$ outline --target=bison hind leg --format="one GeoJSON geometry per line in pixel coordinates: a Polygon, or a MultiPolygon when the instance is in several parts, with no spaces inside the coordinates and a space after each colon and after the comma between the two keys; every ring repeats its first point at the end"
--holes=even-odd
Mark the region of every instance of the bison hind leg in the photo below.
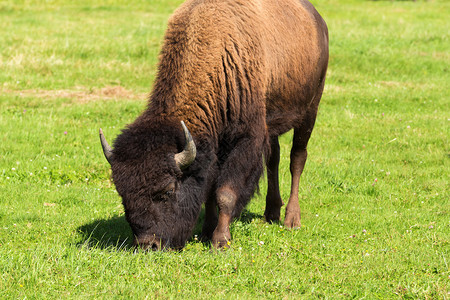
{"type": "Polygon", "coordinates": [[[300,127],[294,129],[293,143],[290,156],[291,190],[288,205],[287,203],[284,225],[288,228],[298,228],[302,225],[300,221],[301,217],[298,194],[299,190],[299,181],[305,165],[307,157],[307,145],[311,135],[314,125],[317,113],[317,107],[315,107],[308,111],[305,116],[300,127]]]}
{"type": "Polygon", "coordinates": [[[271,149],[270,156],[267,162],[267,168],[268,186],[266,200],[266,206],[264,214],[266,221],[270,223],[276,222],[280,222],[280,212],[283,202],[280,195],[279,186],[279,176],[278,172],[280,157],[280,148],[278,139],[277,135],[271,138],[270,143],[271,149]]]}

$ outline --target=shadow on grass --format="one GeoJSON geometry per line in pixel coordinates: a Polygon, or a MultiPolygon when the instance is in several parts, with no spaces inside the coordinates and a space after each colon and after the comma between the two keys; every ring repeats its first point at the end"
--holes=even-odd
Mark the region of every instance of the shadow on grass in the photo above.
{"type": "Polygon", "coordinates": [[[124,216],[117,216],[106,220],[99,219],[79,227],[78,230],[82,238],[78,245],[81,246],[86,246],[89,248],[108,249],[119,250],[127,250],[132,248],[133,236],[132,232],[124,216]]]}
{"type": "MultiPolygon", "coordinates": [[[[234,219],[237,220],[245,224],[247,224],[251,223],[253,219],[260,219],[265,217],[261,214],[258,214],[251,212],[244,208],[243,212],[241,214],[238,218],[234,219]]],[[[202,209],[196,224],[193,231],[193,235],[200,235],[201,233],[202,228],[205,216],[205,210],[203,206],[202,209]]]]}
{"type": "Polygon", "coordinates": [[[242,223],[247,224],[251,223],[254,219],[264,219],[264,216],[261,214],[251,212],[246,209],[244,209],[239,218],[236,218],[242,222],[242,223]]]}
{"type": "MultiPolygon", "coordinates": [[[[133,235],[130,227],[124,216],[116,216],[106,220],[102,219],[98,219],[87,224],[83,225],[78,228],[78,231],[81,236],[81,240],[77,245],[89,248],[120,250],[128,250],[133,248],[133,235]]],[[[251,223],[253,219],[263,218],[262,214],[256,214],[245,209],[244,210],[238,220],[245,224],[251,223]]],[[[204,208],[202,208],[199,218],[193,231],[192,237],[187,241],[193,241],[195,235],[200,236],[205,215],[204,208]]],[[[203,241],[203,245],[209,245],[210,241],[203,241]]]]}
{"type": "MultiPolygon", "coordinates": [[[[233,221],[239,221],[243,223],[244,224],[249,224],[255,219],[261,219],[265,217],[261,214],[254,213],[244,208],[244,209],[240,216],[233,221]]],[[[202,232],[202,228],[205,216],[205,210],[203,206],[199,216],[199,217],[193,231],[192,236],[192,237],[188,239],[188,242],[191,242],[196,241],[194,236],[196,236],[200,237],[202,232]]],[[[208,240],[201,240],[197,242],[200,242],[205,245],[210,245],[210,241],[208,240]]]]}

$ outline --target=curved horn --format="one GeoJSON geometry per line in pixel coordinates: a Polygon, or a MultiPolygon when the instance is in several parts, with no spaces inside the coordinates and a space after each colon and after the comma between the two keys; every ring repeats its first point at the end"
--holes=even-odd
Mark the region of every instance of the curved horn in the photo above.
{"type": "Polygon", "coordinates": [[[196,147],[192,137],[189,131],[183,121],[181,121],[181,125],[182,125],[185,136],[186,143],[183,151],[179,153],[175,154],[174,158],[177,165],[180,169],[184,169],[188,167],[195,159],[196,155],[196,147]]]}
{"type": "Polygon", "coordinates": [[[103,133],[102,129],[100,127],[99,132],[99,134],[104,155],[108,162],[111,164],[113,154],[112,149],[109,145],[104,136],[103,133]]]}

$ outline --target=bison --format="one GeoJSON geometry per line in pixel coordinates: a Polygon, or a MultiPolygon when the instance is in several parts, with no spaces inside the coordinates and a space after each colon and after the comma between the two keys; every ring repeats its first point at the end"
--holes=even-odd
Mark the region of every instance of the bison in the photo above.
{"type": "Polygon", "coordinates": [[[328,30],[325,22],[312,5],[306,0],[187,0],[170,17],[159,59],[158,71],[146,110],[116,138],[112,148],[108,144],[100,128],[100,137],[103,151],[112,168],[112,179],[123,202],[126,217],[135,236],[135,244],[145,249],[182,248],[192,232],[204,203],[205,217],[201,235],[218,248],[226,247],[231,238],[229,227],[233,219],[239,215],[254,193],[266,163],[268,184],[264,217],[269,222],[280,221],[280,210],[283,204],[279,191],[278,170],[280,151],[278,136],[294,128],[293,144],[290,156],[291,191],[285,214],[284,225],[289,228],[300,227],[300,210],[298,198],[299,179],[307,157],[307,146],[315,121],[319,103],[322,95],[328,62],[328,30]]]}

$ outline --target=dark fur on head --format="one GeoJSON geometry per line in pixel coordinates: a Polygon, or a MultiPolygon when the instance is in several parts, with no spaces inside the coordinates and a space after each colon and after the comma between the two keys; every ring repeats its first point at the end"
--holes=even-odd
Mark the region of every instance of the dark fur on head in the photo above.
{"type": "Polygon", "coordinates": [[[113,151],[114,159],[112,166],[113,180],[123,201],[127,220],[130,224],[134,234],[140,243],[151,242],[156,238],[161,247],[168,246],[177,248],[182,247],[191,234],[202,205],[206,186],[205,173],[197,170],[204,155],[199,155],[195,164],[191,165],[188,172],[182,172],[175,163],[173,155],[183,150],[184,142],[184,136],[179,124],[167,122],[148,123],[146,127],[133,125],[124,130],[115,141],[113,151]]]}

